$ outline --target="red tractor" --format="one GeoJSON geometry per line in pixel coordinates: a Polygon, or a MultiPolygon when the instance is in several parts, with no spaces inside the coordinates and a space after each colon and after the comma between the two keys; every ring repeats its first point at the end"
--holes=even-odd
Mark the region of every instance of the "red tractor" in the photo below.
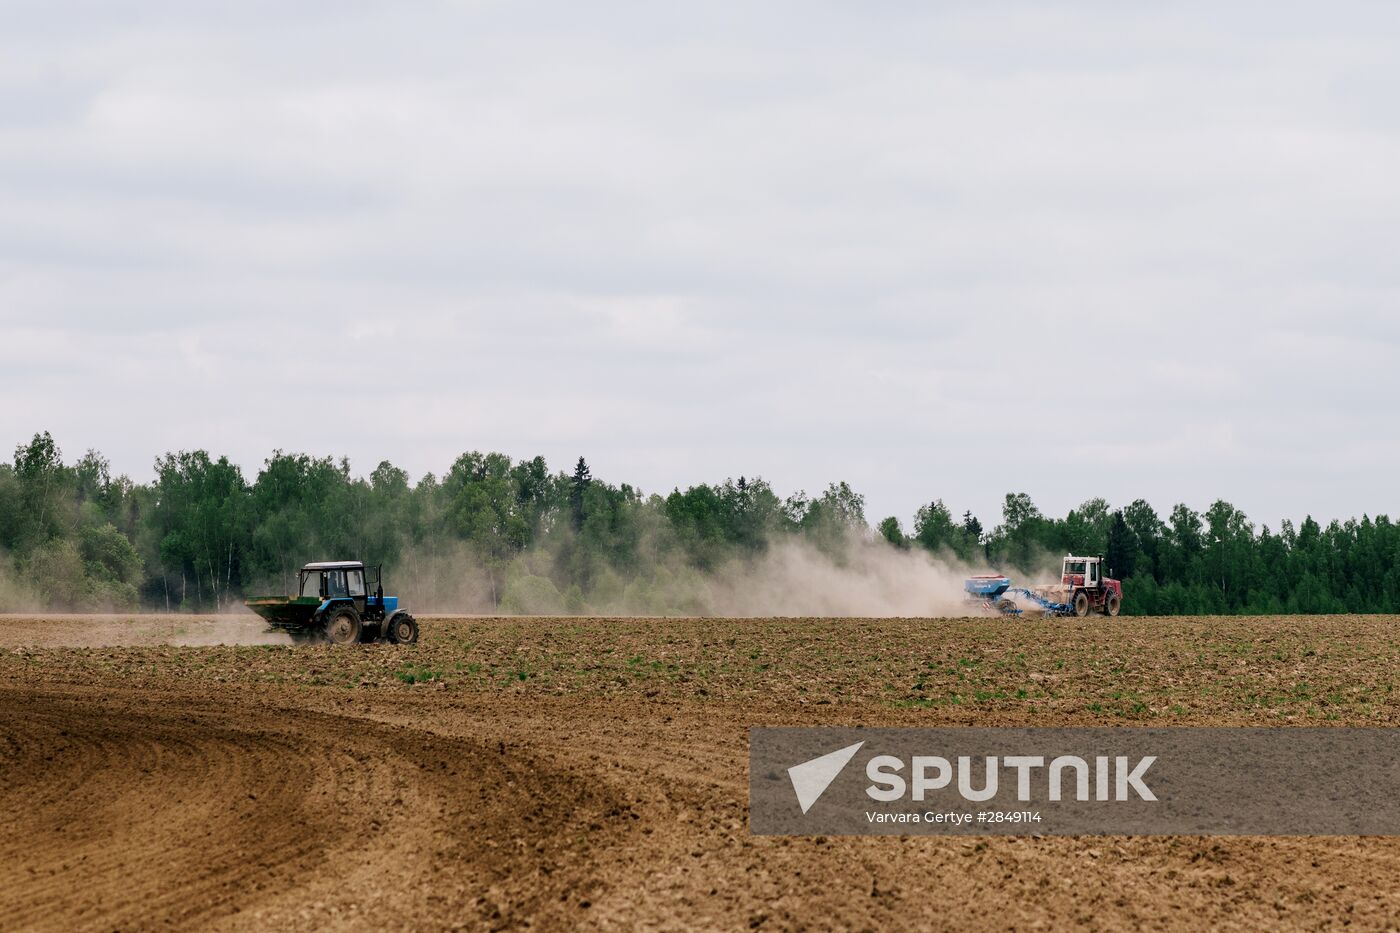
{"type": "Polygon", "coordinates": [[[1122,587],[1120,581],[1102,576],[1102,557],[1071,556],[1064,557],[1060,583],[1027,588],[1011,586],[1011,580],[1003,574],[983,574],[970,577],[964,583],[969,605],[1009,616],[1020,616],[1027,611],[1041,613],[1046,616],[1087,616],[1092,609],[1110,617],[1118,617],[1122,600],[1122,587]],[[1012,598],[1021,598],[1029,604],[1023,607],[1012,598]]]}
{"type": "Polygon", "coordinates": [[[1103,576],[1101,557],[1066,556],[1063,562],[1060,599],[1058,601],[1071,607],[1073,616],[1086,617],[1091,610],[1113,617],[1119,614],[1122,598],[1121,581],[1103,576]]]}

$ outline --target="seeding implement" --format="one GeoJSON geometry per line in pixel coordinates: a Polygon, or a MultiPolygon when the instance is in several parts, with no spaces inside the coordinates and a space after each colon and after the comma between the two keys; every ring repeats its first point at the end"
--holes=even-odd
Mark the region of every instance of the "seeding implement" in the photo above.
{"type": "Polygon", "coordinates": [[[1007,576],[999,574],[976,575],[967,579],[964,586],[969,604],[1004,615],[1020,615],[1028,609],[1038,610],[1045,615],[1085,617],[1093,610],[1112,617],[1119,614],[1122,598],[1121,582],[1102,575],[1102,557],[1071,556],[1064,557],[1060,583],[1033,587],[1014,587],[1007,576]],[[1019,605],[1013,597],[1022,598],[1029,606],[1019,605]]]}

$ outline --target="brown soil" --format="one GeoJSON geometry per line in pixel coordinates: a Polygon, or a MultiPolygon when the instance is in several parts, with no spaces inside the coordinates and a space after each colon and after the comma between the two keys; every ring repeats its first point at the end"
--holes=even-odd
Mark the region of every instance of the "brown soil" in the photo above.
{"type": "Polygon", "coordinates": [[[180,647],[159,644],[221,623],[115,617],[92,621],[0,620],[0,779],[9,805],[0,812],[0,857],[10,869],[0,891],[0,929],[140,928],[345,929],[557,927],[581,922],[611,928],[1015,928],[1068,926],[1175,928],[1389,927],[1400,914],[1400,841],[1386,838],[766,838],[747,832],[747,729],[754,724],[1021,725],[1392,724],[1400,717],[1395,654],[1400,618],[1096,620],[1036,623],[989,620],[427,620],[419,646],[313,647],[264,646],[180,647]]]}

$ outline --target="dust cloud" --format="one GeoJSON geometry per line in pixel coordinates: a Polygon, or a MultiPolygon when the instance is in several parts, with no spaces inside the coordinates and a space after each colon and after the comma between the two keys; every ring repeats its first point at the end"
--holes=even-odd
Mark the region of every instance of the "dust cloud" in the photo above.
{"type": "MultiPolygon", "coordinates": [[[[962,583],[972,574],[989,572],[992,568],[960,561],[950,553],[935,555],[918,548],[900,549],[855,529],[841,539],[821,546],[799,538],[776,541],[760,553],[733,555],[708,571],[694,568],[674,549],[647,549],[631,574],[607,568],[596,573],[588,586],[562,593],[548,580],[550,556],[539,554],[492,574],[465,549],[447,553],[409,555],[396,573],[403,584],[404,606],[418,613],[449,614],[765,617],[776,616],[845,617],[929,617],[978,615],[985,610],[967,601],[962,583]]],[[[1034,560],[1032,572],[1005,569],[1017,586],[1045,582],[1058,574],[1057,557],[1034,560]]]]}
{"type": "MultiPolygon", "coordinates": [[[[949,552],[937,556],[921,549],[898,549],[853,531],[834,553],[802,540],[781,541],[756,558],[731,562],[708,579],[704,614],[729,617],[802,616],[827,617],[940,617],[982,614],[980,605],[968,602],[962,585],[969,575],[991,572],[993,568],[962,562],[949,552]]],[[[1045,573],[1006,571],[1017,585],[1027,584],[1045,573]]]]}
{"type": "Polygon", "coordinates": [[[269,630],[267,623],[259,617],[250,613],[246,615],[224,615],[206,619],[193,620],[181,626],[181,631],[170,635],[168,641],[161,642],[175,646],[252,645],[289,645],[293,643],[291,637],[283,631],[269,630]]]}
{"type": "Polygon", "coordinates": [[[157,646],[290,645],[292,640],[285,633],[268,631],[266,622],[249,612],[242,614],[214,615],[122,615],[66,614],[60,615],[16,614],[0,616],[0,648],[92,648],[157,646]]]}
{"type": "Polygon", "coordinates": [[[712,614],[722,616],[846,616],[903,617],[965,615],[973,611],[964,600],[963,580],[976,570],[949,559],[940,560],[923,551],[893,549],[880,543],[852,541],[835,557],[805,542],[793,541],[780,543],[752,562],[731,564],[714,576],[709,603],[712,614]]]}

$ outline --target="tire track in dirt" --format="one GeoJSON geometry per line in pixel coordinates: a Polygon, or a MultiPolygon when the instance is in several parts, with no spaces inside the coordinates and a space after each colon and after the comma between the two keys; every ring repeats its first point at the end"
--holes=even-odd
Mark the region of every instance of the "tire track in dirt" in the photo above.
{"type": "Polygon", "coordinates": [[[294,928],[361,927],[402,928],[460,922],[494,927],[567,914],[587,898],[588,879],[570,868],[569,851],[583,838],[605,844],[607,817],[625,806],[591,783],[558,774],[546,763],[473,742],[324,713],[205,702],[161,694],[30,693],[0,689],[0,778],[11,802],[0,814],[0,858],[13,867],[0,893],[0,929],[113,929],[160,925],[294,928]]]}

